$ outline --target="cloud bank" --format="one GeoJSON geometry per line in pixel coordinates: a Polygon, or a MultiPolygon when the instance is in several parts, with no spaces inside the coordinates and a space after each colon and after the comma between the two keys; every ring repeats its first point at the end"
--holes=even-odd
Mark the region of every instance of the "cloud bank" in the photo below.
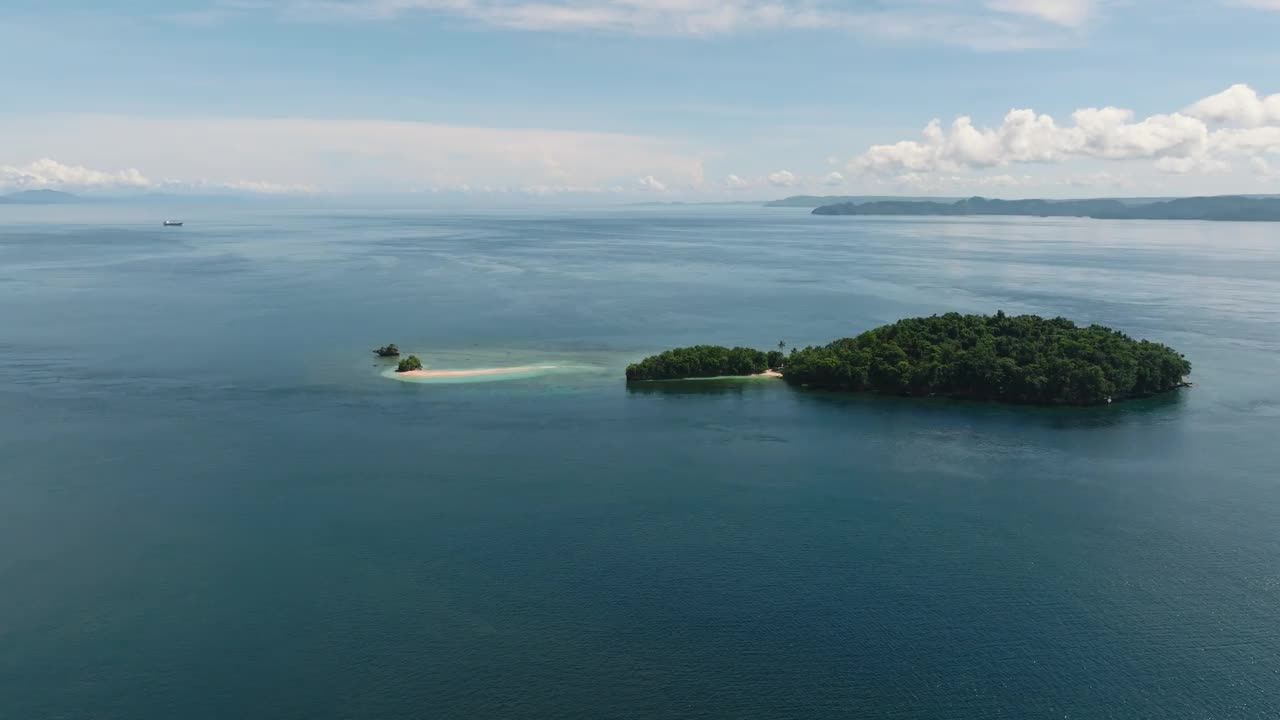
{"type": "Polygon", "coordinates": [[[873,146],[850,162],[847,169],[864,175],[906,178],[928,174],[943,175],[1030,164],[1053,165],[1079,160],[1126,161],[1149,161],[1155,170],[1173,174],[1230,172],[1238,162],[1280,151],[1280,94],[1264,97],[1246,85],[1235,85],[1222,92],[1193,103],[1182,110],[1138,119],[1133,111],[1116,107],[1076,109],[1067,124],[1030,109],[1011,109],[997,127],[978,127],[969,116],[958,117],[946,128],[936,118],[924,128],[921,139],[873,146]]]}
{"type": "Polygon", "coordinates": [[[159,191],[182,192],[239,192],[257,194],[282,194],[315,192],[315,187],[308,185],[285,185],[253,180],[213,181],[202,179],[175,179],[153,180],[134,168],[113,171],[93,169],[78,165],[65,164],[50,158],[42,158],[23,165],[0,165],[0,189],[7,192],[40,189],[53,189],[67,191],[159,191]]]}
{"type": "Polygon", "coordinates": [[[766,154],[751,146],[736,149],[634,134],[458,126],[399,121],[284,118],[151,117],[64,115],[1,118],[0,190],[50,188],[96,191],[399,193],[457,191],[495,193],[628,195],[661,193],[676,197],[743,197],[756,194],[884,193],[890,191],[1061,195],[1077,188],[1129,188],[1132,192],[1158,194],[1274,192],[1280,160],[1280,94],[1266,95],[1246,85],[1234,85],[1177,110],[1144,116],[1119,106],[1081,108],[1061,119],[1029,109],[1010,110],[997,125],[985,126],[964,115],[946,125],[934,119],[918,138],[871,146],[842,165],[832,163],[825,148],[815,146],[815,156],[766,154]],[[715,180],[704,179],[705,162],[714,162],[715,180]],[[14,154],[36,150],[35,157],[14,154]]]}
{"type": "Polygon", "coordinates": [[[135,189],[152,187],[154,183],[134,168],[117,171],[94,170],[81,166],[66,165],[51,159],[44,158],[22,165],[0,165],[0,188],[14,190],[68,188],[79,189],[105,188],[116,189],[135,189]]]}
{"type": "Polygon", "coordinates": [[[651,178],[645,187],[685,190],[703,184],[703,156],[675,142],[637,135],[608,133],[472,127],[381,120],[269,119],[204,117],[186,118],[64,115],[0,119],[0,136],[9,141],[0,147],[0,181],[12,186],[42,187],[135,188],[162,184],[236,188],[247,191],[274,192],[302,189],[332,192],[406,192],[487,187],[495,191],[550,193],[636,187],[636,178],[651,178]],[[28,147],[73,166],[13,156],[28,147]],[[87,168],[136,168],[140,170],[98,171],[87,168]]]}

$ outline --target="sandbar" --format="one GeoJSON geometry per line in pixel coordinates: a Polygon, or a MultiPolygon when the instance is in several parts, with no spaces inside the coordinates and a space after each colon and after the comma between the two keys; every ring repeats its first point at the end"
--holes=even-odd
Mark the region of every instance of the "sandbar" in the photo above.
{"type": "Polygon", "coordinates": [[[542,370],[557,369],[555,365],[531,365],[525,366],[452,370],[436,370],[426,369],[394,373],[399,377],[424,378],[456,378],[531,372],[542,370]]]}

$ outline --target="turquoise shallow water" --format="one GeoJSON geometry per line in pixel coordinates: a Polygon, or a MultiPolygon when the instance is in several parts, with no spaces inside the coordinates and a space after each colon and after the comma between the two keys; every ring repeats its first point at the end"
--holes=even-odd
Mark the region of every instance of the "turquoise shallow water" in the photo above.
{"type": "Polygon", "coordinates": [[[1280,230],[1270,225],[1018,219],[819,218],[786,209],[686,209],[485,213],[185,211],[182,231],[165,231],[145,208],[4,208],[0,237],[0,718],[1277,718],[1280,705],[1280,230]],[[814,344],[905,316],[950,310],[1057,313],[1170,343],[1193,359],[1195,388],[1177,395],[1083,411],[803,394],[776,382],[693,382],[624,387],[625,363],[674,344],[814,344]],[[498,382],[430,384],[389,381],[368,349],[392,341],[445,368],[555,363],[582,369],[498,382]]]}

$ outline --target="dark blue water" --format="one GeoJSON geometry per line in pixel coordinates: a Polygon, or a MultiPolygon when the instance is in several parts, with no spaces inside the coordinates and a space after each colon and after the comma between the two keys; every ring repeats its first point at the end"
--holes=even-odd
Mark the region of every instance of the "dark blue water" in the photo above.
{"type": "Polygon", "coordinates": [[[190,211],[185,229],[163,230],[152,212],[109,208],[7,208],[0,217],[0,719],[365,718],[1277,718],[1280,710],[1280,230],[1273,225],[1087,221],[822,218],[782,209],[484,213],[190,211]],[[1195,387],[1175,396],[1082,411],[802,394],[775,382],[695,384],[628,392],[619,378],[626,361],[684,342],[806,345],[914,314],[999,309],[1096,321],[1174,345],[1193,360],[1195,387]],[[506,382],[423,386],[385,379],[368,348],[385,343],[482,367],[554,360],[577,370],[506,382]]]}

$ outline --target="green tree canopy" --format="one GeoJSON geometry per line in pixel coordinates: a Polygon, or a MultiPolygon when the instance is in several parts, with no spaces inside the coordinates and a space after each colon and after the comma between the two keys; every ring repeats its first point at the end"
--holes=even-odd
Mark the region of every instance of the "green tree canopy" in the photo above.
{"type": "Polygon", "coordinates": [[[692,347],[672,349],[629,366],[626,370],[627,381],[679,379],[761,374],[769,368],[768,355],[762,351],[740,347],[729,348],[720,346],[701,345],[692,347]]]}
{"type": "Polygon", "coordinates": [[[810,387],[904,395],[940,395],[1018,403],[1087,405],[1166,391],[1181,386],[1192,367],[1185,357],[1163,344],[1134,340],[1119,331],[1096,325],[1081,327],[1063,318],[1046,319],[1033,315],[1009,316],[999,311],[995,316],[949,314],[907,319],[825,345],[792,351],[783,372],[786,381],[810,387]]]}
{"type": "Polygon", "coordinates": [[[411,355],[406,358],[400,360],[397,366],[396,372],[408,372],[423,369],[423,365],[420,359],[415,355],[411,355]]]}

